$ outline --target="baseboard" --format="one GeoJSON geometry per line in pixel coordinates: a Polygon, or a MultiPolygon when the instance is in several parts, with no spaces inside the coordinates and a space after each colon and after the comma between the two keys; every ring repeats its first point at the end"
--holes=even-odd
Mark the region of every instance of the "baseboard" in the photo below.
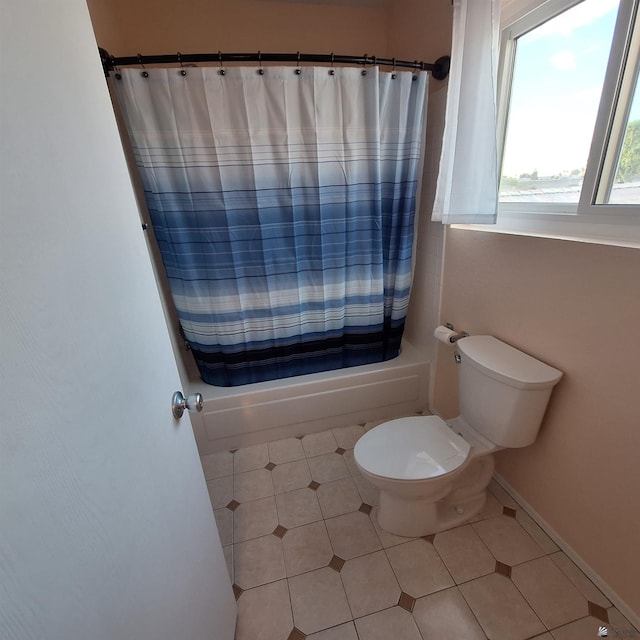
{"type": "Polygon", "coordinates": [[[636,628],[640,630],[640,615],[633,610],[585,561],[548,523],[500,474],[495,473],[493,477],[525,510],[533,519],[557,545],[583,572],[602,592],[611,602],[636,628]]]}

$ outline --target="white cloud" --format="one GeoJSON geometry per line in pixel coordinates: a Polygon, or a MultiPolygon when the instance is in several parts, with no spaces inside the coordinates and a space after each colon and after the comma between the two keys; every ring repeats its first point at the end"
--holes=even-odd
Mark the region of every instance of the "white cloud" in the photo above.
{"type": "Polygon", "coordinates": [[[550,61],[553,66],[557,69],[562,71],[575,69],[577,65],[576,58],[574,53],[569,51],[560,51],[550,57],[550,61]]]}

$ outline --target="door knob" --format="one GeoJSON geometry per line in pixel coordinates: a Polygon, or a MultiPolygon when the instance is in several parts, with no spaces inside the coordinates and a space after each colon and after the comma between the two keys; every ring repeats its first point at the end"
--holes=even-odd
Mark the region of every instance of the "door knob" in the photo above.
{"type": "Polygon", "coordinates": [[[204,404],[202,394],[198,393],[193,394],[185,398],[180,391],[176,391],[173,395],[172,402],[172,413],[175,419],[179,419],[181,418],[185,410],[196,412],[202,411],[204,404]]]}

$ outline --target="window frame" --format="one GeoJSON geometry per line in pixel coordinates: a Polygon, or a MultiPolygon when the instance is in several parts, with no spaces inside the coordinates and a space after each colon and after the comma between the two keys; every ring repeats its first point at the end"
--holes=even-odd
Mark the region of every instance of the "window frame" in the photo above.
{"type": "MultiPolygon", "coordinates": [[[[640,248],[640,205],[605,204],[606,180],[615,169],[616,150],[620,149],[627,119],[621,112],[628,113],[640,64],[640,15],[640,0],[620,0],[620,4],[591,145],[578,204],[570,203],[499,203],[497,225],[453,225],[457,227],[486,231],[567,239],[640,248]],[[634,55],[635,59],[627,71],[627,60],[634,55]],[[635,20],[635,42],[631,45],[631,37],[635,20]],[[621,95],[628,102],[622,102],[618,101],[621,95]]],[[[497,137],[500,177],[515,56],[516,38],[536,28],[548,20],[578,4],[582,0],[512,0],[503,8],[502,17],[498,74],[497,137]]]]}

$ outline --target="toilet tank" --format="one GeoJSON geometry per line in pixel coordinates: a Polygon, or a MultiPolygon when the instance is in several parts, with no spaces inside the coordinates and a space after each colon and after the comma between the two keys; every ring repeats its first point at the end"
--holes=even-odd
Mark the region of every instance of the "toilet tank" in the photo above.
{"type": "Polygon", "coordinates": [[[528,446],[535,441],[553,386],[562,378],[562,372],[491,336],[471,336],[460,339],[457,343],[460,356],[459,371],[459,394],[460,414],[466,423],[490,441],[504,448],[515,448],[528,446]]]}

